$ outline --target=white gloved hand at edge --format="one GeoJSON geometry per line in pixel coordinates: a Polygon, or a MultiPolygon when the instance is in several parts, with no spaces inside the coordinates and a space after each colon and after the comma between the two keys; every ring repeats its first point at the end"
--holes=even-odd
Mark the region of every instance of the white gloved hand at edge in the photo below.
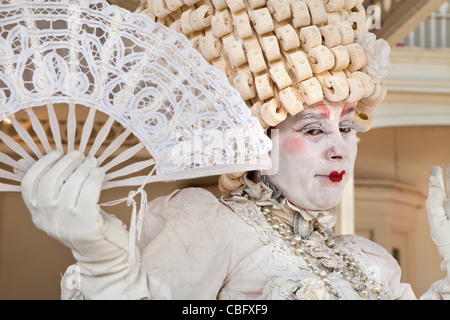
{"type": "Polygon", "coordinates": [[[100,299],[140,299],[148,297],[148,289],[145,275],[140,270],[139,254],[135,254],[133,261],[129,261],[129,241],[128,234],[121,221],[101,210],[98,203],[104,178],[104,170],[97,167],[97,162],[95,158],[86,158],[80,151],[73,151],[65,155],[57,151],[48,154],[35,163],[26,173],[22,181],[22,196],[32,216],[32,220],[37,227],[70,248],[81,269],[81,285],[83,293],[89,299],[100,299]]]}
{"type": "Polygon", "coordinates": [[[85,158],[82,153],[75,151],[64,156],[59,152],[55,151],[48,154],[34,164],[26,173],[22,181],[22,196],[32,216],[32,220],[37,227],[68,247],[84,255],[88,256],[91,249],[90,242],[94,242],[100,235],[100,230],[103,226],[98,202],[104,177],[103,169],[96,167],[96,160],[92,158],[85,158]]]}
{"type": "Polygon", "coordinates": [[[450,185],[450,166],[447,167],[446,181],[444,181],[444,174],[442,168],[438,166],[435,166],[431,168],[429,184],[429,194],[426,202],[426,206],[431,236],[438,248],[439,254],[443,260],[441,264],[441,270],[448,273],[446,278],[450,280],[449,270],[450,272],[450,199],[446,197],[449,193],[450,185]]]}

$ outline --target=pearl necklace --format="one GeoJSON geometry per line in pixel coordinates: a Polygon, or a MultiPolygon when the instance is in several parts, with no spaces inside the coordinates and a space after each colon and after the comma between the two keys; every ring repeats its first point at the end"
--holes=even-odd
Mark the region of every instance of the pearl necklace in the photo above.
{"type": "MultiPolygon", "coordinates": [[[[271,211],[269,206],[260,207],[265,219],[278,234],[293,247],[293,252],[295,256],[301,257],[305,260],[307,267],[311,270],[313,275],[321,279],[325,285],[329,293],[339,300],[342,300],[342,298],[337,290],[331,286],[327,273],[314,265],[311,257],[306,251],[311,248],[311,244],[305,241],[309,236],[313,230],[302,236],[294,232],[293,228],[281,220],[271,211]]],[[[381,300],[381,293],[382,295],[381,285],[377,285],[375,281],[369,281],[368,277],[364,274],[354,258],[347,254],[342,252],[336,245],[335,240],[329,239],[329,235],[324,231],[319,231],[325,241],[326,246],[331,249],[335,255],[341,258],[345,265],[340,271],[344,279],[350,283],[355,291],[363,298],[368,298],[372,293],[377,300],[381,300]]],[[[243,196],[253,202],[256,202],[248,194],[244,192],[243,196]]],[[[318,229],[317,225],[311,229],[318,229]]]]}

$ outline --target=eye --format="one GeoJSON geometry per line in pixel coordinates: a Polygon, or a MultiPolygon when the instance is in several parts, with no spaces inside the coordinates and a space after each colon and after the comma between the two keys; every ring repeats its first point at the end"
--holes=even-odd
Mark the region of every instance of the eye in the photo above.
{"type": "Polygon", "coordinates": [[[320,129],[310,129],[304,132],[306,135],[315,136],[322,134],[324,132],[320,129]]]}
{"type": "Polygon", "coordinates": [[[351,132],[351,128],[349,127],[343,127],[345,128],[340,128],[340,132],[342,133],[346,133],[344,134],[349,133],[351,132]]]}

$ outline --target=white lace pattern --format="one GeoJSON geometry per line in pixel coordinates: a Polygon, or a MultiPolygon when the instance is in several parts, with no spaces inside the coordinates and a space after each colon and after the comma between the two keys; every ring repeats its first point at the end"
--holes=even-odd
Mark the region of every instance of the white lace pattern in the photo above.
{"type": "Polygon", "coordinates": [[[3,1],[0,5],[0,121],[25,108],[61,103],[77,104],[96,109],[108,115],[134,134],[145,146],[156,161],[156,176],[150,181],[171,180],[270,167],[269,151],[272,145],[256,118],[251,117],[250,111],[222,72],[206,62],[185,37],[150,19],[143,14],[132,13],[101,0],[54,0],[50,1],[3,1]]]}

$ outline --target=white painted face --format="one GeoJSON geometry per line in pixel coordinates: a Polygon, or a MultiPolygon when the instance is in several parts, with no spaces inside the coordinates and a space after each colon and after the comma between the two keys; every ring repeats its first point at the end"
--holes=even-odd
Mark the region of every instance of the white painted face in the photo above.
{"type": "Polygon", "coordinates": [[[308,210],[330,210],[340,203],[345,186],[353,174],[354,163],[357,151],[357,141],[355,132],[352,128],[352,122],[355,112],[354,104],[320,102],[312,106],[308,106],[300,113],[287,119],[274,129],[279,129],[279,139],[273,139],[274,149],[279,148],[279,168],[276,174],[267,176],[271,182],[275,185],[290,202],[300,208],[308,210]]]}

